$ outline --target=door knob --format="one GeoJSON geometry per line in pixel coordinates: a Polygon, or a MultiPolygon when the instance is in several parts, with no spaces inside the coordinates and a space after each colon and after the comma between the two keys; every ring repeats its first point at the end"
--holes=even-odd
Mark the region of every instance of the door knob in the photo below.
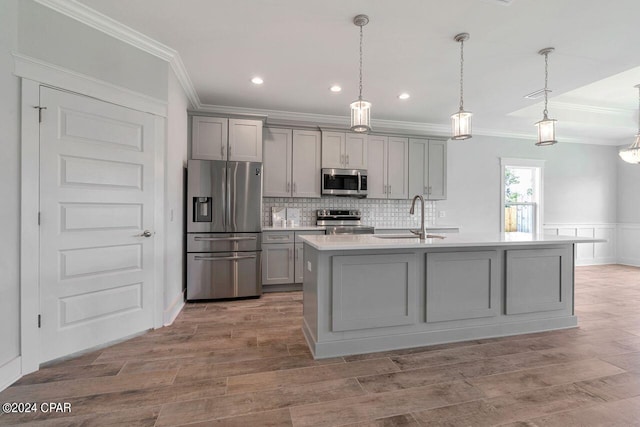
{"type": "Polygon", "coordinates": [[[151,237],[154,233],[148,230],[144,230],[138,237],[151,237]]]}

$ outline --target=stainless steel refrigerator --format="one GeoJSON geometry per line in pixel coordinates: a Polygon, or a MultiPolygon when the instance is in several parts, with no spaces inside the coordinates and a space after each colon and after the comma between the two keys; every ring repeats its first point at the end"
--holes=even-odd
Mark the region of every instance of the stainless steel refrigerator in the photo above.
{"type": "Polygon", "coordinates": [[[258,295],[262,294],[261,277],[261,227],[262,205],[262,163],[251,162],[188,160],[187,176],[188,184],[187,207],[187,300],[232,298],[258,295]]]}

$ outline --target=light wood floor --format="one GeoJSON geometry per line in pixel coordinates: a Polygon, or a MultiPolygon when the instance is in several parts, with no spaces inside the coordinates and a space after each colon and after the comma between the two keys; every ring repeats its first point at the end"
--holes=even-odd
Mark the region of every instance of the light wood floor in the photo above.
{"type": "Polygon", "coordinates": [[[52,426],[171,426],[175,425],[284,426],[332,425],[369,426],[621,426],[640,425],[640,269],[621,266],[578,267],[576,281],[576,309],[581,327],[575,329],[316,361],[311,358],[301,332],[301,293],[268,294],[259,299],[233,302],[189,304],[171,327],[164,328],[113,346],[41,369],[0,393],[0,402],[70,402],[72,414],[0,415],[0,425],[25,423],[52,426]]]}

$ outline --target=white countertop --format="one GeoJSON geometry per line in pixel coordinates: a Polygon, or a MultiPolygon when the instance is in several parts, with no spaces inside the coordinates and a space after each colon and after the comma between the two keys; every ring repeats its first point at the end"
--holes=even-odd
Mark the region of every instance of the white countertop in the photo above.
{"type": "Polygon", "coordinates": [[[326,226],[305,226],[283,227],[269,226],[265,226],[261,228],[263,232],[274,231],[285,231],[283,232],[292,231],[316,231],[314,230],[322,231],[326,230],[326,226]]]}
{"type": "Polygon", "coordinates": [[[527,233],[462,233],[458,234],[446,234],[444,239],[429,238],[422,242],[417,238],[399,237],[407,235],[374,235],[370,234],[360,235],[313,235],[301,237],[304,242],[321,251],[354,250],[387,249],[413,249],[451,247],[481,247],[514,246],[521,245],[530,246],[560,243],[584,243],[605,242],[607,240],[582,237],[545,235],[538,235],[527,233]]]}

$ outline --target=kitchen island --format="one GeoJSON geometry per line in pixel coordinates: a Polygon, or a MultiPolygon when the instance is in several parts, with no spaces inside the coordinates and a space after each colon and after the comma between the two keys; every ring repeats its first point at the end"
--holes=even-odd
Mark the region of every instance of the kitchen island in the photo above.
{"type": "Polygon", "coordinates": [[[444,234],[442,238],[428,238],[423,241],[407,235],[321,235],[304,237],[303,328],[306,339],[315,358],[322,358],[414,347],[483,338],[504,336],[566,328],[578,326],[574,311],[574,244],[603,242],[599,239],[562,236],[535,235],[526,233],[464,234],[444,234]]]}

